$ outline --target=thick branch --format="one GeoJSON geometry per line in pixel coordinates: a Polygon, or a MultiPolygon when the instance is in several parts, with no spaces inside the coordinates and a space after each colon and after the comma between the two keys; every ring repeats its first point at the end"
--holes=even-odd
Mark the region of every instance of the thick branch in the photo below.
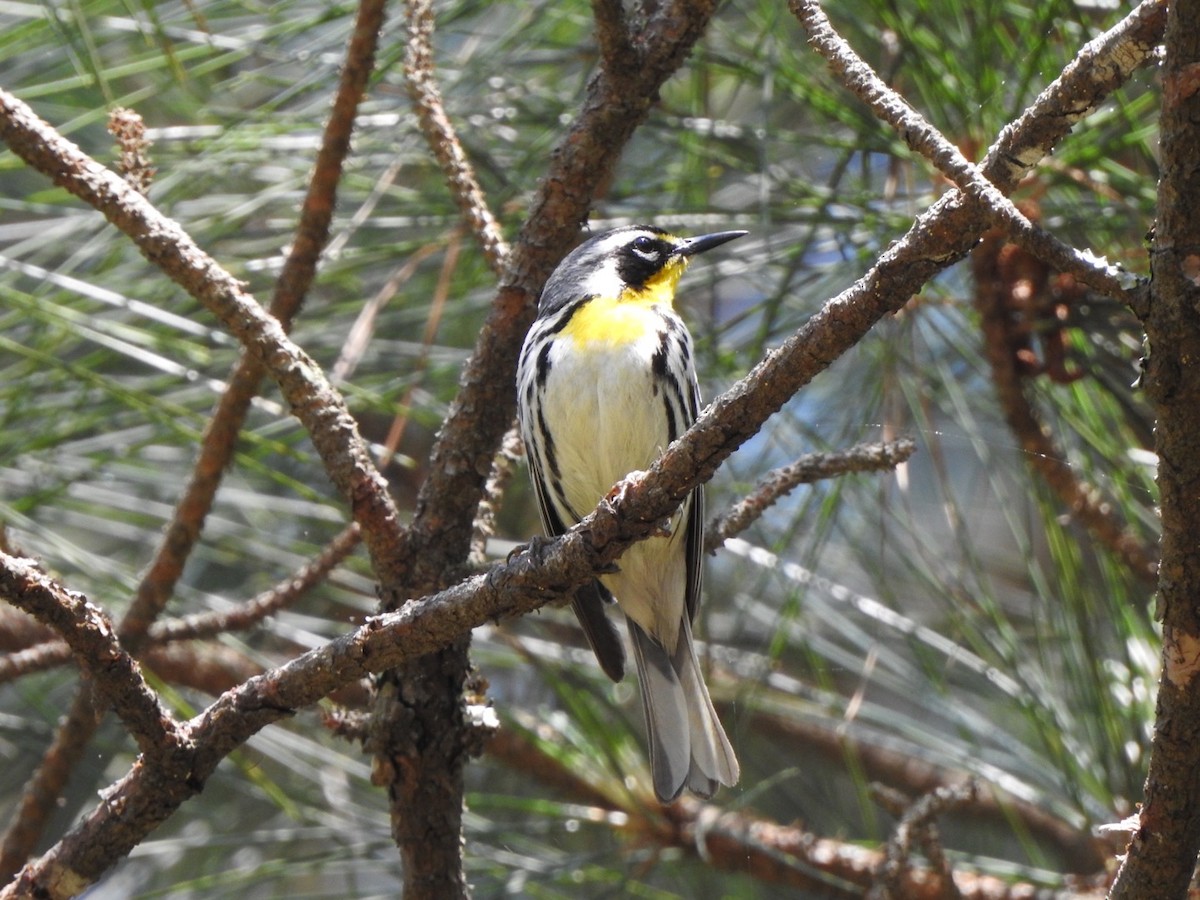
{"type": "Polygon", "coordinates": [[[1200,0],[1172,1],[1166,30],[1160,133],[1161,175],[1151,250],[1151,294],[1144,321],[1151,348],[1144,382],[1154,406],[1162,539],[1158,594],[1163,634],[1163,668],[1159,683],[1154,734],[1144,800],[1128,851],[1110,896],[1116,900],[1183,897],[1192,879],[1200,846],[1200,692],[1200,546],[1195,539],[1200,532],[1200,368],[1195,364],[1200,352],[1200,211],[1194,199],[1200,194],[1200,35],[1195,25],[1200,14],[1200,0]]]}

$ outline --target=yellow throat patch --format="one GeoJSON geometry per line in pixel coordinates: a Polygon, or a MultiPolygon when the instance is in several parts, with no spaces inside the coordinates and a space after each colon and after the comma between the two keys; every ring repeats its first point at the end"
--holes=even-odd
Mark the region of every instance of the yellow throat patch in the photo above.
{"type": "Polygon", "coordinates": [[[614,346],[634,341],[658,326],[659,318],[653,311],[654,306],[672,307],[677,285],[688,263],[685,257],[674,257],[640,288],[627,287],[617,296],[596,296],[584,303],[572,316],[562,334],[571,338],[578,347],[595,344],[614,346]]]}

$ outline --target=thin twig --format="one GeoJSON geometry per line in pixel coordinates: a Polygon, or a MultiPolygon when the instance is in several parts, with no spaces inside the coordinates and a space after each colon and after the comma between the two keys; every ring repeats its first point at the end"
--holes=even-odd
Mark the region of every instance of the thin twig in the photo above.
{"type": "Polygon", "coordinates": [[[249,629],[257,625],[269,616],[293,605],[316,586],[325,581],[331,571],[343,562],[361,541],[361,530],[357,523],[351,523],[327,544],[316,557],[283,583],[228,611],[196,614],[155,623],[148,635],[148,646],[156,646],[177,641],[201,639],[249,629]]]}
{"type": "Polygon", "coordinates": [[[705,529],[705,552],[713,553],[728,539],[741,533],[756,521],[773,505],[799,485],[854,472],[887,471],[895,468],[908,460],[916,450],[915,444],[910,438],[881,443],[859,444],[843,452],[806,454],[788,465],[774,469],[761,478],[751,492],[723,513],[712,518],[705,529]]]}
{"type": "Polygon", "coordinates": [[[145,125],[141,116],[132,109],[117,107],[109,112],[107,129],[116,139],[121,152],[120,171],[127,182],[141,194],[146,195],[156,171],[150,162],[148,154],[150,143],[145,134],[145,125]]]}
{"type": "Polygon", "coordinates": [[[1007,424],[1017,439],[1029,465],[1055,494],[1071,516],[1143,581],[1152,584],[1157,580],[1158,553],[1119,521],[1116,511],[1095,486],[1078,477],[1065,461],[1066,454],[1056,442],[1027,395],[1024,378],[1010,341],[1012,311],[1005,294],[1010,288],[998,269],[999,238],[986,238],[974,251],[972,262],[976,284],[975,304],[979,312],[985,354],[991,370],[991,380],[1007,424]]]}
{"type": "Polygon", "coordinates": [[[976,782],[970,779],[963,783],[936,788],[914,802],[905,802],[903,797],[888,789],[877,787],[874,794],[890,809],[899,815],[899,821],[887,844],[886,855],[877,869],[872,889],[867,895],[870,900],[904,900],[910,896],[909,889],[916,866],[911,859],[915,844],[924,850],[931,869],[941,878],[940,896],[946,900],[961,900],[962,894],[955,882],[954,874],[944,853],[936,827],[936,817],[976,800],[978,789],[976,782]]]}
{"type": "Polygon", "coordinates": [[[1063,272],[1070,272],[1082,282],[1123,303],[1130,303],[1126,281],[1114,267],[1100,263],[1093,255],[1082,252],[1035,225],[946,138],[901,96],[889,87],[834,29],[816,0],[789,0],[789,7],[808,31],[810,44],[824,57],[844,85],[868,105],[878,118],[893,126],[909,147],[929,161],[978,205],[980,209],[1006,231],[1011,240],[1063,272]]]}
{"type": "Polygon", "coordinates": [[[476,528],[469,563],[478,565],[483,563],[486,557],[487,539],[495,534],[496,518],[508,485],[517,469],[518,462],[523,452],[519,431],[515,425],[506,434],[496,455],[493,465],[476,518],[476,528]]]}
{"type": "Polygon", "coordinates": [[[0,655],[0,683],[4,683],[35,672],[44,671],[64,665],[71,660],[71,650],[65,641],[54,637],[49,637],[23,649],[0,655]]]}
{"type": "Polygon", "coordinates": [[[431,242],[411,253],[402,265],[398,266],[372,298],[362,306],[344,341],[338,358],[330,370],[330,380],[338,386],[351,378],[368,346],[374,333],[379,314],[384,307],[416,272],[421,264],[441,248],[440,243],[431,242]]]}
{"type": "Polygon", "coordinates": [[[420,384],[427,367],[432,349],[450,294],[451,281],[457,265],[461,244],[459,236],[454,234],[445,247],[445,255],[430,303],[422,338],[420,351],[409,372],[408,382],[403,396],[397,405],[397,410],[384,443],[384,455],[380,465],[385,465],[400,447],[409,422],[413,396],[420,384]]]}
{"type": "Polygon", "coordinates": [[[434,27],[432,0],[406,0],[405,6],[408,26],[408,42],[405,55],[404,70],[409,95],[417,110],[419,122],[431,151],[441,167],[451,192],[471,231],[477,239],[492,270],[497,273],[502,273],[509,250],[454,128],[445,110],[441,92],[435,79],[431,40],[434,27]]]}
{"type": "MultiPolygon", "coordinates": [[[[147,653],[153,648],[180,641],[203,639],[253,628],[269,616],[293,605],[327,577],[361,542],[361,531],[357,523],[352,523],[328,543],[315,558],[278,585],[227,611],[192,614],[184,617],[163,620],[152,625],[143,646],[147,653]]],[[[18,651],[0,655],[0,683],[35,672],[57,667],[70,661],[72,652],[66,642],[58,639],[48,639],[18,651]]]]}

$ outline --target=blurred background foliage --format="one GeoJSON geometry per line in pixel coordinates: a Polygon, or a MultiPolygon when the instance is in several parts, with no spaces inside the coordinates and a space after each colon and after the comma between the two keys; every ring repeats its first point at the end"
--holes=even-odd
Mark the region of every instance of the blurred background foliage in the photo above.
{"type": "MultiPolygon", "coordinates": [[[[709,642],[713,692],[745,768],[742,784],[716,801],[867,846],[885,840],[894,821],[867,796],[877,754],[926,767],[950,783],[970,773],[1081,836],[1129,813],[1140,796],[1158,660],[1150,588],[1075,525],[1033,472],[998,408],[981,344],[971,268],[956,265],[797,397],[719,473],[709,490],[710,511],[722,511],[768,469],[807,452],[906,435],[919,453],[893,475],[848,477],[798,490],[711,562],[700,631],[709,642]]],[[[0,154],[0,512],[9,542],[115,613],[124,608],[171,512],[237,347],[204,312],[102,221],[4,152],[0,154]]],[[[689,272],[682,302],[698,343],[706,396],[715,396],[859,274],[946,186],[830,77],[781,0],[726,4],[596,202],[591,227],[644,220],[689,233],[737,226],[752,234],[689,272]]],[[[290,238],[354,13],[351,3],[62,1],[0,4],[0,82],[100,161],[116,160],[106,110],[130,105],[147,120],[157,172],[149,197],[266,302],[290,238]]],[[[615,827],[652,817],[635,686],[607,684],[563,611],[479,631],[473,652],[507,732],[527,759],[487,755],[469,770],[468,865],[478,896],[811,897],[722,872],[615,827]],[[549,777],[548,758],[625,812],[604,819],[549,777]]],[[[367,437],[381,443],[404,400],[405,438],[389,474],[406,508],[495,286],[416,130],[403,85],[404,26],[393,9],[342,187],[332,247],[293,334],[322,365],[334,368],[367,437]],[[368,342],[347,350],[347,335],[369,299],[383,300],[368,342]],[[436,329],[429,328],[446,265],[449,279],[436,329]]],[[[190,803],[93,892],[91,897],[386,896],[399,884],[385,807],[358,746],[329,735],[312,709],[255,737],[190,803]]],[[[961,4],[955,0],[845,0],[828,13],[857,50],[973,159],[1118,12],[1101,2],[961,4]]],[[[510,237],[596,62],[589,6],[583,2],[446,0],[437,7],[436,60],[446,103],[497,214],[510,237]]],[[[346,517],[301,429],[266,388],[170,613],[226,608],[284,579],[341,529],[346,517]]],[[[1148,410],[1133,388],[1141,331],[1123,309],[1087,296],[1072,304],[1062,334],[1077,382],[1028,379],[1026,389],[1066,453],[1060,463],[1090,481],[1147,544],[1156,537],[1148,410]]],[[[1073,134],[1017,193],[1058,236],[1145,274],[1143,237],[1153,217],[1156,92],[1145,70],[1073,134]]],[[[375,606],[369,571],[361,552],[317,591],[255,632],[222,637],[221,648],[266,666],[341,633],[375,606]]],[[[963,815],[945,830],[953,860],[1005,877],[1060,887],[1079,861],[1019,816],[963,815]]],[[[65,668],[0,685],[0,808],[11,810],[73,689],[75,670],[65,668]]],[[[60,830],[132,762],[133,746],[110,725],[58,813],[60,830]]],[[[496,557],[538,529],[522,472],[506,494],[496,557]]],[[[169,695],[181,714],[208,704],[204,692],[180,687],[169,695]]]]}

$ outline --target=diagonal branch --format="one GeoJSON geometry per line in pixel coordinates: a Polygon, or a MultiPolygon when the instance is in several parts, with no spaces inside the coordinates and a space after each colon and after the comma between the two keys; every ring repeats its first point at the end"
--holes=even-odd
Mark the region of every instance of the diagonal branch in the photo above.
{"type": "MultiPolygon", "coordinates": [[[[383,24],[385,0],[362,0],[346,54],[346,59],[301,210],[293,242],[276,284],[269,312],[288,329],[311,285],[322,251],[328,239],[343,163],[348,153],[354,120],[373,70],[379,32],[383,24]]],[[[204,436],[192,476],[177,507],[176,513],[121,625],[122,640],[135,645],[167,603],[199,535],[224,472],[230,462],[250,404],[265,373],[264,365],[252,355],[243,355],[230,377],[227,389],[216,408],[204,436]]]]}
{"type": "Polygon", "coordinates": [[[159,703],[157,696],[145,681],[137,663],[121,646],[112,625],[102,611],[80,594],[68,591],[38,569],[31,560],[23,560],[0,552],[0,598],[30,614],[62,635],[82,668],[127,727],[145,756],[156,756],[171,748],[176,740],[175,721],[159,703]]]}
{"type": "MultiPolygon", "coordinates": [[[[882,119],[893,126],[911,148],[926,158],[982,207],[1008,238],[1037,258],[1124,303],[1135,302],[1115,268],[1101,264],[1035,225],[986,179],[981,171],[964,158],[958,149],[875,74],[835,31],[815,0],[790,0],[791,8],[809,32],[810,41],[844,83],[882,119]]],[[[1028,452],[1031,463],[1074,517],[1128,565],[1139,577],[1153,581],[1157,571],[1157,555],[1117,521],[1110,505],[1101,500],[1093,487],[1077,480],[1069,469],[1059,463],[1063,456],[1029,403],[1011,360],[1005,360],[1006,343],[986,338],[998,328],[1003,328],[1007,310],[994,303],[981,305],[988,354],[1006,418],[1028,452]]]]}
{"type": "Polygon", "coordinates": [[[1093,257],[1066,244],[1033,223],[974,165],[967,160],[957,148],[902,97],[887,85],[834,29],[816,0],[789,0],[789,7],[809,33],[809,43],[826,59],[835,75],[883,121],[893,126],[909,147],[929,161],[968,196],[999,226],[1003,227],[1011,240],[1062,272],[1071,272],[1081,281],[1123,303],[1129,302],[1125,285],[1115,268],[1099,264],[1093,257]]]}
{"type": "MultiPolygon", "coordinates": [[[[917,219],[906,235],[892,244],[862,278],[826,304],[803,327],[757,365],[751,373],[710,405],[693,429],[681,438],[674,453],[667,454],[652,468],[650,482],[666,474],[669,484],[683,483],[689,470],[698,476],[687,485],[709,479],[720,464],[796,392],[853,345],[881,318],[898,311],[926,282],[969,252],[991,220],[978,204],[957,190],[947,193],[917,219]],[[722,428],[709,427],[720,421],[722,428]]],[[[1000,190],[1007,191],[1086,114],[1126,80],[1135,69],[1151,60],[1165,21],[1166,0],[1146,0],[1117,26],[1090,42],[1020,118],[1006,128],[986,156],[980,171],[1000,190]]],[[[685,492],[670,497],[674,503],[682,502],[685,492]]],[[[656,506],[661,516],[670,511],[656,506]]]]}
{"type": "Polygon", "coordinates": [[[341,396],[329,383],[317,364],[287,337],[280,322],[253,299],[243,285],[200,249],[177,223],[165,217],[121,180],[53,130],[17,98],[0,89],[0,136],[25,162],[102,213],[117,228],[129,237],[153,263],[204,305],[274,377],[292,410],[308,431],[331,479],[348,500],[378,570],[388,570],[379,563],[394,555],[399,528],[397,511],[341,396]]]}
{"type": "Polygon", "coordinates": [[[916,444],[908,438],[889,442],[857,445],[839,453],[817,453],[807,454],[784,466],[774,469],[761,478],[751,492],[720,515],[712,519],[705,529],[705,551],[713,554],[726,540],[743,532],[769,508],[799,485],[854,472],[889,471],[906,462],[916,450],[916,444]]]}

